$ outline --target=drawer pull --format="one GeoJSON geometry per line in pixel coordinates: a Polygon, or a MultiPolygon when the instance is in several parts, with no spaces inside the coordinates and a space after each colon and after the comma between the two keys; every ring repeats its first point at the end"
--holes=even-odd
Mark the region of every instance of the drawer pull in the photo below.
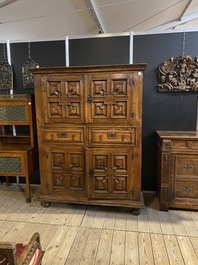
{"type": "Polygon", "coordinates": [[[59,132],[58,135],[59,138],[66,138],[67,137],[67,133],[65,132],[59,132]]]}
{"type": "Polygon", "coordinates": [[[185,172],[193,172],[194,170],[194,165],[192,164],[182,164],[182,171],[185,172]]]}
{"type": "Polygon", "coordinates": [[[126,137],[125,135],[122,135],[122,141],[124,141],[126,137]]]}
{"type": "Polygon", "coordinates": [[[107,136],[109,140],[110,139],[115,139],[116,137],[116,133],[108,132],[107,136]]]}
{"type": "Polygon", "coordinates": [[[101,134],[99,137],[99,141],[101,142],[103,137],[101,134]]]}

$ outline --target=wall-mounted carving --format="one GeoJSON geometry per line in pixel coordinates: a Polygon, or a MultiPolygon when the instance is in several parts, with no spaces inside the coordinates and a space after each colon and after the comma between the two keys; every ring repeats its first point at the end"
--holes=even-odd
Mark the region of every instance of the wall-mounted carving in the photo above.
{"type": "Polygon", "coordinates": [[[25,62],[22,67],[22,71],[23,85],[24,88],[29,88],[33,89],[34,85],[34,82],[33,75],[30,70],[31,69],[38,68],[39,66],[39,64],[33,60],[33,59],[29,57],[25,62]]]}
{"type": "Polygon", "coordinates": [[[159,66],[158,73],[158,78],[159,82],[161,82],[158,86],[158,91],[161,92],[171,92],[192,91],[198,91],[198,56],[195,57],[194,61],[191,56],[187,55],[181,55],[183,56],[178,56],[175,58],[172,57],[165,61],[159,66]]]}
{"type": "Polygon", "coordinates": [[[12,90],[13,88],[13,71],[12,66],[8,63],[7,59],[4,59],[2,63],[0,65],[0,90],[12,90]]]}

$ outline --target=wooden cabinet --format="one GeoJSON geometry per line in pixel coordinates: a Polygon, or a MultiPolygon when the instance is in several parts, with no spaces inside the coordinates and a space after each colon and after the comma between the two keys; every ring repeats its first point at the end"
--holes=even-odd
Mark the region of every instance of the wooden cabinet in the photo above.
{"type": "Polygon", "coordinates": [[[171,208],[198,209],[198,133],[195,131],[157,131],[158,157],[158,190],[160,201],[160,206],[161,210],[167,210],[171,208]]]}
{"type": "Polygon", "coordinates": [[[0,95],[0,176],[5,176],[6,178],[7,186],[9,183],[9,177],[15,176],[16,177],[25,177],[26,185],[26,201],[31,202],[30,179],[29,181],[30,176],[38,167],[38,150],[36,128],[35,104],[33,96],[27,95],[16,94],[14,95],[0,95]]]}
{"type": "Polygon", "coordinates": [[[40,172],[42,191],[40,197],[46,207],[50,201],[60,201],[98,205],[109,205],[122,206],[140,209],[144,206],[141,194],[141,159],[142,95],[143,73],[146,64],[137,65],[120,65],[46,68],[33,69],[35,84],[35,91],[40,164],[40,172]]]}

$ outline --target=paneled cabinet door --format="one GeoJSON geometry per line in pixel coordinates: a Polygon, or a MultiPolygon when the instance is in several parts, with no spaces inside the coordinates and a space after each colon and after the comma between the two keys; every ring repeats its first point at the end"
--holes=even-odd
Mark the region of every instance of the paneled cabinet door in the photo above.
{"type": "Polygon", "coordinates": [[[47,91],[41,95],[43,95],[43,113],[44,123],[83,123],[85,119],[84,106],[84,86],[83,75],[78,74],[74,76],[70,75],[66,75],[48,76],[43,79],[43,90],[47,91]]]}
{"type": "Polygon", "coordinates": [[[73,147],[69,146],[66,148],[57,148],[45,147],[45,151],[40,153],[42,153],[44,165],[47,170],[44,175],[46,177],[40,181],[44,182],[45,191],[44,194],[48,194],[65,195],[65,194],[70,195],[80,196],[85,194],[86,188],[85,172],[84,157],[84,151],[82,147],[73,147]]]}
{"type": "Polygon", "coordinates": [[[132,105],[132,95],[134,86],[133,73],[127,74],[128,73],[114,74],[104,74],[98,73],[96,74],[91,74],[87,76],[86,84],[87,88],[87,93],[86,98],[88,114],[87,119],[87,123],[99,123],[106,124],[121,123],[130,124],[133,114],[132,105]]]}
{"type": "Polygon", "coordinates": [[[86,164],[87,170],[87,174],[88,192],[89,198],[112,199],[134,199],[135,195],[135,184],[134,186],[135,175],[132,169],[133,165],[132,158],[132,149],[128,148],[87,148],[86,151],[87,162],[86,164]]]}
{"type": "Polygon", "coordinates": [[[183,154],[185,155],[172,155],[173,163],[173,168],[174,172],[172,172],[171,177],[171,188],[170,192],[173,196],[172,200],[179,201],[197,201],[198,197],[198,155],[187,155],[183,154]]]}

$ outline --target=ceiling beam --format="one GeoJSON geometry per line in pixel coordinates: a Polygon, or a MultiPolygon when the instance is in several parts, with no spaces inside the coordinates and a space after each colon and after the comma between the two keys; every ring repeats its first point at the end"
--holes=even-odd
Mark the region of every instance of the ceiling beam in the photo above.
{"type": "Polygon", "coordinates": [[[100,19],[98,13],[97,9],[93,2],[93,0],[85,0],[87,6],[92,15],[92,16],[97,23],[98,24],[99,32],[100,33],[105,33],[104,27],[103,27],[100,19]]]}
{"type": "Polygon", "coordinates": [[[148,30],[146,30],[147,32],[160,31],[165,30],[172,29],[180,25],[190,22],[190,21],[198,18],[198,12],[195,12],[193,13],[182,17],[182,19],[172,21],[168,23],[163,24],[157,27],[152,28],[148,30]]]}

